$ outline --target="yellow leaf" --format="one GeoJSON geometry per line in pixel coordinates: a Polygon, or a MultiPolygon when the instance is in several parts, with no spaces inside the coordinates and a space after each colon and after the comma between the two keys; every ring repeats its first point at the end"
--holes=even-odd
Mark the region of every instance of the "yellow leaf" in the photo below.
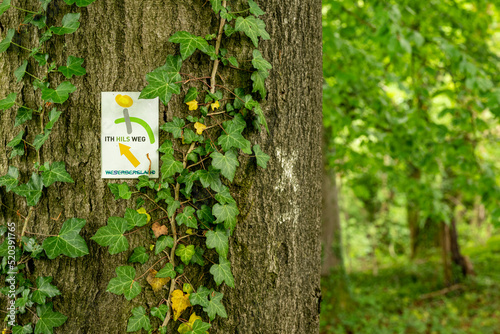
{"type": "Polygon", "coordinates": [[[170,281],[170,277],[160,278],[156,278],[157,271],[153,269],[151,269],[147,277],[147,281],[151,286],[155,292],[156,292],[162,289],[162,287],[170,281]]]}
{"type": "Polygon", "coordinates": [[[151,216],[149,215],[144,207],[142,207],[137,210],[136,211],[141,214],[145,214],[147,216],[147,220],[148,224],[151,219],[151,216]]]}
{"type": "Polygon", "coordinates": [[[153,244],[150,245],[150,250],[152,251],[154,249],[155,245],[153,244]]]}
{"type": "Polygon", "coordinates": [[[220,107],[219,101],[215,101],[217,102],[211,104],[212,111],[220,107]]]}
{"type": "Polygon", "coordinates": [[[177,289],[172,292],[171,296],[172,308],[174,311],[174,321],[176,321],[182,313],[187,307],[191,306],[189,299],[190,294],[184,294],[182,290],[177,289]]]}
{"type": "Polygon", "coordinates": [[[200,135],[204,132],[203,131],[208,127],[201,123],[197,122],[194,124],[194,128],[195,128],[198,135],[200,135]]]}
{"type": "Polygon", "coordinates": [[[180,334],[184,334],[192,330],[194,323],[197,320],[201,320],[203,319],[199,316],[197,316],[195,312],[192,313],[190,317],[188,322],[186,323],[181,324],[178,329],[178,331],[180,334]]]}
{"type": "Polygon", "coordinates": [[[189,106],[189,110],[197,110],[198,106],[198,102],[195,100],[190,101],[185,103],[189,106]]]}
{"type": "Polygon", "coordinates": [[[193,230],[191,229],[187,229],[186,232],[186,234],[191,235],[193,234],[193,230]]]}
{"type": "Polygon", "coordinates": [[[116,100],[117,104],[124,108],[128,108],[132,106],[133,105],[133,101],[131,97],[127,95],[123,95],[119,94],[115,97],[115,102],[116,100]]]}

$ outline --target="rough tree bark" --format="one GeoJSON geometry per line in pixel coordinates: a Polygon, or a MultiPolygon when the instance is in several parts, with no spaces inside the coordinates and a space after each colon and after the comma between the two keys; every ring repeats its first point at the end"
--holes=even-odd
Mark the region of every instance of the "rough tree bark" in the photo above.
{"type": "MultiPolygon", "coordinates": [[[[271,77],[267,80],[268,97],[264,109],[271,133],[250,134],[271,157],[267,170],[257,170],[251,159],[240,157],[241,166],[231,189],[241,212],[236,230],[231,240],[230,254],[236,289],[224,288],[224,300],[230,318],[215,323],[212,333],[317,333],[319,325],[321,183],[321,86],[322,82],[321,49],[321,1],[268,0],[258,2],[267,14],[263,16],[272,39],[258,45],[263,54],[273,65],[271,77]]],[[[75,180],[75,184],[57,184],[46,190],[32,217],[30,227],[33,232],[52,233],[58,231],[63,221],[73,216],[88,220],[82,234],[89,246],[90,255],[76,259],[61,257],[52,261],[36,261],[34,275],[51,275],[64,296],[55,298],[55,308],[69,317],[68,321],[54,333],[124,333],[131,308],[145,303],[152,307],[160,298],[146,287],[139,297],[129,302],[122,297],[105,292],[109,280],[115,276],[114,268],[125,263],[131,251],[113,256],[89,239],[106,221],[109,216],[123,215],[127,203],[115,201],[100,173],[100,92],[105,91],[140,91],[146,85],[145,74],[164,63],[167,55],[178,53],[177,46],[167,41],[175,31],[184,30],[203,36],[216,31],[218,22],[205,0],[98,0],[87,8],[67,7],[62,0],[55,0],[49,6],[48,23],[60,22],[66,12],[81,12],[81,28],[74,34],[54,38],[49,44],[50,60],[62,64],[69,55],[85,58],[86,76],[72,80],[78,89],[62,107],[63,114],[41,152],[42,161],[65,161],[68,171],[75,180]]],[[[18,91],[28,106],[35,106],[40,94],[34,94],[30,83],[15,83],[12,73],[20,64],[20,49],[12,48],[0,58],[0,86],[2,92],[18,91]]],[[[0,175],[6,174],[8,164],[19,166],[26,183],[26,174],[33,162],[34,153],[9,161],[5,145],[21,130],[12,128],[16,111],[10,110],[1,115],[0,175]]],[[[1,188],[0,223],[21,220],[8,207],[26,214],[24,201],[1,188]]],[[[210,73],[211,62],[197,52],[182,70],[189,73],[210,73]]],[[[252,47],[244,36],[225,46],[241,60],[250,59],[252,47]]],[[[167,107],[160,107],[161,123],[185,109],[180,98],[174,97],[167,107]]],[[[1,17],[2,27],[17,27],[23,16],[13,10],[1,17]]],[[[225,81],[236,82],[250,79],[246,72],[224,70],[221,74],[225,81]]],[[[31,9],[39,5],[37,0],[16,1],[16,5],[31,9]]],[[[30,37],[16,41],[26,46],[34,44],[30,37]]],[[[34,128],[28,127],[27,138],[31,141],[36,133],[34,128]]],[[[37,67],[30,61],[28,69],[37,72],[37,67]]],[[[138,273],[148,268],[148,263],[137,269],[138,273]]]]}

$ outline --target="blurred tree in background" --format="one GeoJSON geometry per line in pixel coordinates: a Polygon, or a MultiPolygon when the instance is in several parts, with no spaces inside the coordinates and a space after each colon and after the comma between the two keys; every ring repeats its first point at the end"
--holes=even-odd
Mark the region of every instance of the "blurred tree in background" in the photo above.
{"type": "MultiPolygon", "coordinates": [[[[480,244],[493,234],[493,226],[500,226],[500,172],[500,87],[500,24],[499,3],[489,0],[388,0],[323,0],[324,97],[323,102],[327,175],[336,179],[339,196],[346,265],[350,268],[370,270],[375,276],[386,260],[422,261],[434,256],[440,256],[442,283],[448,286],[463,281],[464,277],[474,273],[472,262],[460,251],[463,244],[480,244]]],[[[324,273],[343,267],[343,263],[329,261],[332,246],[324,235],[324,273]]],[[[329,224],[328,203],[326,203],[324,224],[329,224]]]]}

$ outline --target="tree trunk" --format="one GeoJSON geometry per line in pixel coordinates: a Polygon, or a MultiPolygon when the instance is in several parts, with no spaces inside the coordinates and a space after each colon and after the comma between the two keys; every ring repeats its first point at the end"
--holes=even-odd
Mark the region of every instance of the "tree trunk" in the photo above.
{"type": "MultiPolygon", "coordinates": [[[[266,85],[268,97],[263,107],[271,133],[252,134],[253,138],[271,158],[267,170],[257,169],[251,158],[239,157],[240,166],[231,189],[240,210],[239,221],[230,243],[230,256],[236,288],[221,288],[229,318],[216,321],[210,333],[318,333],[319,323],[320,271],[321,165],[321,97],[322,72],[321,59],[321,1],[270,0],[257,2],[267,14],[262,17],[272,40],[258,43],[263,56],[272,63],[273,69],[266,85]]],[[[52,234],[60,229],[62,222],[71,217],[85,218],[88,222],[81,234],[87,241],[90,254],[78,259],[60,257],[53,261],[43,260],[35,262],[34,275],[54,276],[54,283],[63,295],[54,299],[55,309],[70,317],[63,326],[55,329],[54,333],[124,333],[131,308],[140,305],[154,306],[162,298],[141,282],[143,289],[140,295],[130,302],[123,297],[105,292],[108,282],[115,276],[114,267],[125,264],[132,250],[113,256],[90,239],[110,216],[123,216],[126,206],[133,206],[133,201],[115,201],[107,186],[107,181],[100,178],[100,93],[104,91],[141,91],[146,85],[145,74],[164,63],[168,54],[178,54],[178,46],[167,41],[175,31],[184,30],[202,36],[216,32],[218,21],[206,1],[146,0],[98,0],[87,8],[67,7],[61,0],[49,4],[48,23],[59,23],[68,10],[81,12],[80,29],[74,34],[53,38],[50,43],[50,60],[63,65],[68,55],[84,58],[88,75],[71,80],[78,89],[62,107],[63,113],[50,138],[41,151],[42,162],[65,161],[68,171],[75,180],[74,184],[57,184],[46,189],[32,216],[30,231],[52,234]]],[[[9,161],[5,146],[21,129],[12,127],[16,111],[11,109],[1,115],[0,175],[5,175],[8,164],[19,166],[25,183],[35,157],[34,153],[9,161]]],[[[15,84],[12,73],[20,64],[19,49],[12,48],[0,58],[1,73],[0,86],[2,92],[19,91],[28,107],[40,102],[38,93],[34,95],[30,84],[15,84]]],[[[15,211],[26,215],[27,211],[24,200],[1,187],[0,194],[3,205],[0,211],[0,223],[15,222],[20,230],[20,220],[15,211]]],[[[211,61],[197,53],[183,67],[184,72],[210,75],[211,61]]],[[[252,44],[242,35],[239,40],[224,46],[240,60],[251,59],[252,44]]],[[[185,110],[181,98],[175,95],[169,105],[160,107],[160,124],[185,110]]],[[[225,81],[236,82],[250,79],[246,72],[224,70],[221,74],[225,81]]],[[[11,11],[2,16],[2,27],[17,27],[23,16],[11,11]]],[[[16,5],[29,9],[38,5],[38,1],[16,1],[16,5]]],[[[27,130],[28,141],[32,141],[36,130],[30,126],[27,130]]],[[[148,269],[148,264],[137,267],[138,275],[148,269]]],[[[139,237],[133,234],[130,244],[138,243],[139,237]]],[[[26,46],[32,45],[29,38],[20,42],[26,46]]],[[[37,71],[32,63],[27,70],[37,71]]],[[[137,181],[127,181],[131,186],[137,181]]]]}

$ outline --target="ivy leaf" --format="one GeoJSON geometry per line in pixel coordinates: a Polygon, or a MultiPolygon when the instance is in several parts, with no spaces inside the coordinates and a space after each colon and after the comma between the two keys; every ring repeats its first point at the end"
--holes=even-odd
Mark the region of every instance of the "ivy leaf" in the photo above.
{"type": "Polygon", "coordinates": [[[210,0],[212,7],[212,8],[216,15],[217,14],[224,8],[222,5],[222,0],[210,0]]]}
{"type": "Polygon", "coordinates": [[[204,261],[203,257],[204,251],[202,248],[197,246],[195,249],[195,254],[192,256],[191,261],[190,263],[193,264],[193,263],[197,264],[201,266],[204,266],[204,261]]]}
{"type": "Polygon", "coordinates": [[[182,62],[181,57],[168,56],[167,59],[166,64],[154,70],[146,75],[146,79],[149,83],[148,86],[143,89],[139,97],[141,99],[152,99],[158,97],[166,105],[170,100],[173,94],[179,94],[181,86],[179,82],[183,80],[179,73],[182,62]]]}
{"type": "Polygon", "coordinates": [[[259,92],[261,96],[262,99],[265,99],[266,97],[267,92],[265,86],[265,80],[267,77],[264,72],[260,71],[256,71],[251,74],[251,79],[253,82],[253,87],[252,92],[259,92]]]}
{"type": "Polygon", "coordinates": [[[256,102],[253,108],[254,111],[258,118],[258,120],[259,124],[264,125],[264,126],[269,134],[270,132],[267,123],[267,122],[263,113],[263,111],[259,103],[256,102]]]}
{"type": "Polygon", "coordinates": [[[96,1],[97,0],[64,0],[68,5],[72,5],[74,2],[79,7],[83,7],[87,6],[96,1]]]}
{"type": "Polygon", "coordinates": [[[254,145],[253,148],[257,162],[258,165],[263,168],[267,168],[267,163],[270,159],[270,157],[268,155],[261,151],[260,145],[254,145]]]}
{"type": "Polygon", "coordinates": [[[39,318],[36,324],[35,329],[35,334],[53,334],[53,328],[58,327],[62,325],[67,321],[67,317],[62,314],[58,312],[53,312],[53,305],[51,301],[49,303],[42,305],[37,306],[37,314],[39,318]]]}
{"type": "Polygon", "coordinates": [[[59,116],[63,113],[58,111],[57,110],[55,107],[49,112],[49,122],[46,124],[45,129],[47,130],[51,130],[59,118],[59,116]]]}
{"type": "Polygon", "coordinates": [[[252,0],[248,0],[248,4],[250,7],[250,13],[251,13],[257,17],[264,14],[266,13],[252,0]]]}
{"type": "Polygon", "coordinates": [[[207,170],[200,170],[199,173],[199,178],[204,188],[210,187],[214,191],[220,187],[221,183],[220,176],[220,172],[215,168],[211,165],[210,165],[207,170]]]}
{"type": "Polygon", "coordinates": [[[163,180],[178,173],[182,172],[184,168],[182,163],[174,159],[172,156],[168,155],[163,155],[161,159],[163,162],[161,167],[162,179],[163,180]]]}
{"type": "Polygon", "coordinates": [[[15,31],[15,29],[9,29],[7,33],[5,38],[0,42],[0,53],[4,52],[5,51],[10,47],[12,39],[14,35],[15,31]]]}
{"type": "Polygon", "coordinates": [[[28,206],[35,206],[38,202],[42,194],[43,182],[41,177],[36,173],[33,173],[30,179],[27,184],[23,184],[12,189],[13,192],[22,197],[26,197],[28,206]]]}
{"type": "Polygon", "coordinates": [[[201,221],[209,224],[214,222],[215,220],[214,216],[212,214],[212,210],[209,206],[205,205],[202,205],[200,210],[197,210],[197,216],[201,221]]]}
{"type": "Polygon", "coordinates": [[[119,295],[123,294],[127,300],[130,300],[137,296],[141,291],[141,287],[138,282],[134,281],[136,271],[133,267],[129,266],[120,266],[115,269],[117,276],[109,281],[106,291],[119,295]]]}
{"type": "Polygon", "coordinates": [[[215,199],[220,203],[222,204],[231,203],[235,203],[235,201],[230,192],[228,187],[224,186],[222,186],[219,192],[215,195],[215,199]]]}
{"type": "Polygon", "coordinates": [[[58,236],[45,239],[42,245],[49,259],[53,259],[62,254],[72,258],[83,256],[89,254],[88,248],[86,242],[79,234],[86,222],[84,219],[72,218],[64,222],[58,236]]]}
{"type": "MultiPolygon", "coordinates": [[[[162,321],[164,321],[166,314],[167,313],[169,308],[168,306],[169,305],[163,304],[158,307],[153,307],[151,310],[150,314],[157,317],[162,321]]],[[[157,275],[156,277],[158,277],[157,275]]]]}
{"type": "Polygon", "coordinates": [[[159,127],[161,128],[160,129],[173,134],[174,138],[180,138],[182,135],[182,128],[184,127],[185,123],[183,119],[177,117],[173,117],[173,121],[165,123],[159,127]]]}
{"type": "Polygon", "coordinates": [[[77,88],[68,81],[63,81],[55,90],[50,88],[42,88],[42,99],[47,102],[51,102],[61,104],[65,102],[69,98],[69,94],[75,92],[77,88]]]}
{"type": "Polygon", "coordinates": [[[142,328],[147,331],[149,331],[151,327],[149,318],[146,314],[146,310],[141,306],[132,309],[132,313],[133,315],[129,318],[127,328],[127,332],[135,332],[141,330],[142,328]]]}
{"type": "Polygon", "coordinates": [[[165,140],[158,150],[160,152],[168,155],[172,155],[174,154],[173,145],[171,141],[169,140],[165,140]]]}
{"type": "Polygon", "coordinates": [[[225,259],[222,255],[219,258],[219,264],[215,264],[211,266],[210,272],[214,277],[214,279],[218,287],[223,281],[227,284],[227,285],[234,288],[234,278],[231,272],[230,264],[229,260],[225,259]]]}
{"type": "Polygon", "coordinates": [[[210,155],[212,159],[212,165],[217,169],[221,170],[221,174],[227,178],[228,180],[232,182],[235,174],[236,168],[239,164],[236,155],[233,151],[228,151],[223,155],[218,152],[214,152],[210,155]]]}
{"type": "Polygon", "coordinates": [[[1,15],[9,9],[11,5],[9,4],[11,4],[11,0],[3,0],[3,1],[0,5],[0,15],[1,15]]]}
{"type": "Polygon", "coordinates": [[[236,203],[229,203],[225,204],[215,204],[212,209],[212,213],[217,219],[216,223],[218,224],[234,218],[239,214],[239,211],[236,205],[236,203]]]}
{"type": "Polygon", "coordinates": [[[21,125],[27,121],[32,119],[32,109],[31,109],[23,106],[18,109],[17,114],[15,119],[15,123],[14,125],[15,127],[21,125]]]}
{"type": "Polygon", "coordinates": [[[186,206],[183,211],[183,212],[177,215],[176,220],[178,225],[185,225],[188,227],[197,229],[198,228],[198,224],[194,214],[195,213],[195,209],[194,208],[190,206],[186,206]]]}
{"type": "Polygon", "coordinates": [[[127,207],[124,217],[128,222],[127,230],[131,230],[135,227],[141,227],[147,224],[147,215],[139,213],[137,211],[127,207]]]}
{"type": "Polygon", "coordinates": [[[51,284],[53,277],[38,277],[36,281],[37,283],[37,289],[33,292],[32,299],[35,302],[39,304],[46,304],[46,297],[54,297],[61,294],[57,287],[51,284]]]}
{"type": "Polygon", "coordinates": [[[1,177],[0,178],[0,186],[5,186],[8,193],[10,191],[18,185],[18,182],[19,172],[17,168],[13,166],[9,166],[7,174],[1,177]]]}
{"type": "Polygon", "coordinates": [[[186,246],[182,244],[180,245],[179,245],[175,252],[175,254],[181,258],[182,262],[185,262],[183,263],[188,264],[195,253],[195,249],[194,245],[188,245],[186,248],[186,246]]]}
{"type": "Polygon", "coordinates": [[[258,50],[254,50],[253,53],[252,65],[259,71],[263,73],[266,78],[269,74],[268,70],[272,69],[272,65],[267,61],[263,58],[261,52],[258,50]]]}
{"type": "Polygon", "coordinates": [[[210,295],[210,301],[209,301],[207,306],[202,309],[206,312],[207,312],[209,317],[211,321],[214,320],[216,315],[218,315],[222,317],[223,318],[227,318],[227,314],[225,308],[222,303],[221,301],[223,297],[223,294],[215,291],[213,291],[210,295]]]}
{"type": "Polygon", "coordinates": [[[192,101],[197,99],[199,93],[195,87],[191,87],[186,94],[184,99],[184,103],[185,103],[192,101]]]}
{"type": "Polygon", "coordinates": [[[146,263],[149,259],[149,255],[146,252],[146,251],[145,247],[144,247],[140,246],[142,247],[137,247],[135,248],[133,253],[128,260],[129,263],[132,263],[137,262],[142,264],[146,263]]]}
{"type": "Polygon", "coordinates": [[[51,31],[55,34],[59,35],[70,34],[74,33],[79,27],[80,25],[79,19],[80,17],[80,13],[68,13],[63,17],[62,22],[62,27],[51,27],[50,30],[51,31]]]}
{"type": "Polygon", "coordinates": [[[33,58],[38,62],[39,66],[43,66],[46,65],[49,57],[49,54],[46,54],[38,53],[34,55],[33,58]]]}
{"type": "MultiPolygon", "coordinates": [[[[234,125],[233,121],[224,122],[225,126],[226,125],[224,134],[223,134],[218,138],[218,142],[222,147],[223,150],[227,152],[233,147],[241,149],[244,149],[250,145],[249,141],[243,137],[241,133],[244,128],[234,125]]],[[[245,125],[246,127],[246,122],[245,125]]]]}
{"type": "Polygon", "coordinates": [[[20,131],[16,137],[14,137],[8,144],[7,142],[7,147],[14,147],[21,143],[22,142],[22,138],[24,134],[24,131],[20,131]]]}
{"type": "Polygon", "coordinates": [[[226,259],[228,254],[229,244],[229,237],[226,232],[225,228],[218,224],[215,231],[208,231],[206,234],[206,244],[208,249],[212,249],[215,248],[218,254],[222,257],[226,259]]]}
{"type": "Polygon", "coordinates": [[[48,138],[51,132],[52,131],[45,131],[44,133],[36,135],[33,143],[32,146],[38,151],[48,138]]]}
{"type": "Polygon", "coordinates": [[[186,334],[204,334],[211,328],[211,324],[203,322],[202,320],[198,319],[196,319],[193,324],[192,330],[187,332],[186,334]]]}
{"type": "Polygon", "coordinates": [[[86,74],[86,69],[81,66],[83,64],[84,60],[83,58],[73,57],[75,56],[69,56],[67,60],[67,65],[65,66],[61,66],[57,69],[68,79],[71,79],[73,75],[78,76],[82,76],[86,74]]]}
{"type": "Polygon", "coordinates": [[[26,60],[24,60],[21,66],[17,68],[14,72],[14,73],[15,78],[16,76],[17,82],[20,82],[24,76],[26,72],[27,64],[28,66],[28,61],[26,60]]]}
{"type": "Polygon", "coordinates": [[[48,4],[53,0],[39,0],[41,3],[41,7],[44,8],[42,9],[46,11],[48,6],[48,4]]]}
{"type": "Polygon", "coordinates": [[[207,41],[203,37],[194,35],[188,32],[184,31],[179,31],[170,37],[169,42],[176,43],[180,43],[180,52],[183,60],[184,60],[193,54],[196,49],[198,49],[203,52],[207,51],[209,45],[207,41]]]}
{"type": "Polygon", "coordinates": [[[172,237],[163,235],[164,236],[160,236],[157,241],[155,247],[155,255],[159,254],[161,252],[166,248],[172,248],[174,244],[174,241],[172,237]]]}
{"type": "Polygon", "coordinates": [[[196,292],[191,293],[189,298],[190,302],[193,306],[197,305],[201,305],[203,307],[207,307],[209,303],[208,298],[210,291],[209,289],[203,286],[200,286],[196,292]]]}
{"type": "Polygon", "coordinates": [[[61,182],[65,182],[74,183],[74,181],[66,170],[65,163],[63,162],[54,162],[50,167],[45,169],[42,174],[43,183],[47,187],[58,181],[61,182]]]}
{"type": "Polygon", "coordinates": [[[132,193],[129,189],[129,188],[128,184],[124,183],[119,184],[113,183],[108,183],[108,186],[113,194],[115,195],[115,200],[122,199],[130,199],[132,193]]]}
{"type": "Polygon", "coordinates": [[[124,251],[129,248],[129,244],[127,238],[123,235],[127,229],[129,223],[126,219],[119,217],[110,217],[106,226],[99,228],[97,232],[91,239],[98,243],[99,245],[104,246],[109,246],[109,252],[111,255],[119,253],[124,251]]]}
{"type": "Polygon", "coordinates": [[[24,326],[16,326],[12,327],[12,334],[29,334],[33,333],[33,329],[31,323],[28,324],[24,326]]]}
{"type": "Polygon", "coordinates": [[[180,202],[178,201],[176,201],[172,198],[168,199],[166,201],[168,205],[167,210],[169,217],[173,217],[172,216],[180,206],[180,202]]]}
{"type": "Polygon", "coordinates": [[[263,21],[251,15],[245,18],[241,16],[237,18],[235,25],[235,31],[240,31],[245,33],[252,41],[256,48],[258,46],[258,39],[259,35],[263,40],[269,40],[270,36],[265,29],[266,25],[263,21]]]}
{"type": "Polygon", "coordinates": [[[175,278],[177,273],[176,272],[174,269],[172,264],[171,263],[167,263],[156,275],[156,277],[160,278],[169,277],[172,279],[174,279],[175,278]]]}
{"type": "Polygon", "coordinates": [[[11,108],[14,104],[15,106],[15,102],[17,95],[16,93],[11,93],[4,99],[0,100],[0,110],[5,110],[11,108]]]}

